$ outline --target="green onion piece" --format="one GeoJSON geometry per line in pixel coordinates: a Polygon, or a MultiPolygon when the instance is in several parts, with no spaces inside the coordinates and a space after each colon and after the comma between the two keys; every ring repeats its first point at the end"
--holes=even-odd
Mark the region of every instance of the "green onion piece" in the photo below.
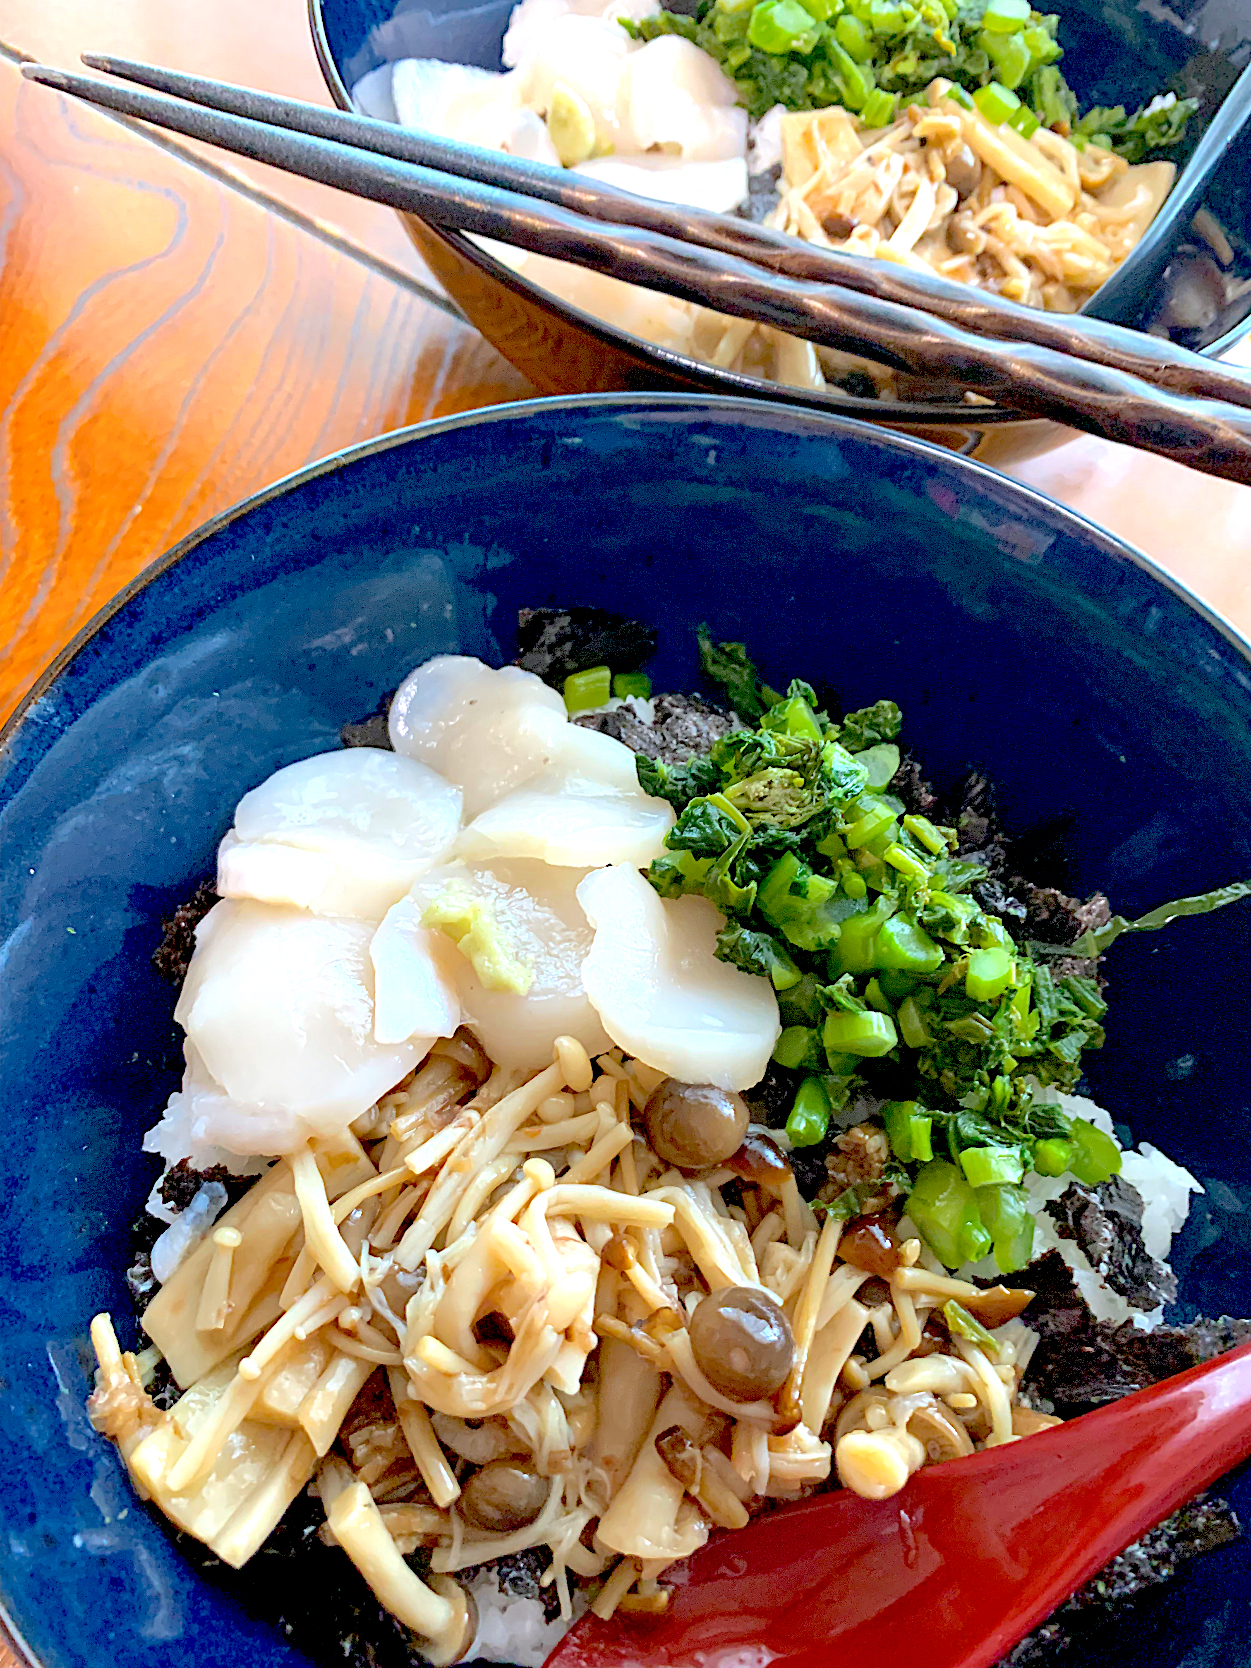
{"type": "Polygon", "coordinates": [[[874,977],[869,980],[865,993],[865,1000],[870,1008],[880,1013],[893,1014],[893,1008],[885,996],[878,978],[874,977]]]}
{"type": "Polygon", "coordinates": [[[929,1162],[932,1158],[932,1119],[919,1109],[916,1101],[886,1102],[881,1109],[884,1124],[894,1155],[902,1162],[929,1162]]]}
{"type": "Polygon", "coordinates": [[[652,686],[650,678],[647,674],[640,672],[626,672],[615,674],[612,680],[612,694],[621,700],[631,696],[647,700],[651,694],[652,686]]]}
{"type": "Polygon", "coordinates": [[[572,674],[565,679],[563,687],[564,702],[569,713],[574,714],[603,706],[610,699],[612,678],[609,666],[603,665],[572,674]]]}
{"type": "Polygon", "coordinates": [[[975,109],[973,96],[963,87],[957,83],[953,83],[948,89],[944,96],[965,109],[975,109]]]}
{"type": "Polygon", "coordinates": [[[825,1065],[819,1032],[814,1028],[801,1025],[792,1025],[784,1028],[773,1051],[772,1058],[776,1063],[789,1069],[804,1069],[813,1070],[825,1065]]]}
{"type": "Polygon", "coordinates": [[[890,864],[907,878],[914,880],[926,880],[930,872],[926,864],[917,856],[895,841],[888,846],[882,854],[885,861],[890,864]]]}
{"type": "Polygon", "coordinates": [[[847,13],[839,17],[834,27],[835,38],[848,54],[858,63],[867,61],[873,55],[873,44],[865,25],[854,15],[847,13]]]}
{"type": "Polygon", "coordinates": [[[871,129],[887,127],[894,121],[898,104],[898,95],[888,93],[881,89],[875,88],[866,101],[860,113],[861,118],[867,127],[871,129]]]}
{"type": "Polygon", "coordinates": [[[1031,10],[1029,0],[988,0],[982,20],[984,29],[999,34],[1011,34],[1020,32],[1029,21],[1031,10]]]}
{"type": "Polygon", "coordinates": [[[966,995],[972,1000],[982,1002],[995,1000],[1007,989],[1011,981],[1013,959],[1006,949],[996,946],[970,952],[965,982],[966,995]]]}
{"type": "Polygon", "coordinates": [[[793,51],[809,51],[816,40],[816,25],[812,16],[797,0],[761,0],[752,10],[747,39],[753,47],[778,56],[793,51]]]}
{"type": "Polygon", "coordinates": [[[965,1148],[960,1154],[960,1163],[966,1178],[974,1188],[1003,1184],[1020,1184],[1023,1174],[1023,1163],[1019,1153],[1013,1149],[986,1146],[965,1148]]]}
{"type": "Polygon", "coordinates": [[[896,1021],[903,1043],[911,1049],[920,1049],[932,1041],[931,1034],[927,1028],[920,1008],[915,997],[909,996],[901,1004],[896,1015],[896,1021]]]}
{"type": "Polygon", "coordinates": [[[1062,1175],[1068,1170],[1076,1151],[1074,1143],[1060,1138],[1051,1138],[1038,1141],[1033,1148],[1033,1161],[1035,1170],[1041,1175],[1055,1177],[1062,1175]]]}
{"type": "MultiPolygon", "coordinates": [[[[868,774],[867,787],[873,791],[886,788],[899,769],[901,755],[898,746],[893,743],[881,743],[854,755],[856,762],[864,766],[868,774]]],[[[869,105],[866,105],[863,119],[868,121],[869,105]]],[[[883,123],[869,123],[869,125],[886,125],[883,123]]]]}
{"type": "Polygon", "coordinates": [[[884,923],[878,934],[875,961],[876,967],[915,974],[934,973],[941,965],[944,958],[943,950],[923,928],[902,915],[896,915],[884,923]]]}
{"type": "MultiPolygon", "coordinates": [[[[864,846],[887,830],[895,820],[894,814],[890,807],[880,802],[874,802],[859,818],[843,831],[843,837],[849,850],[864,846]]],[[[861,807],[866,802],[860,801],[861,807]]]]}
{"type": "Polygon", "coordinates": [[[864,899],[867,895],[867,884],[863,876],[853,870],[841,874],[841,885],[847,896],[853,899],[864,899]]]}
{"type": "Polygon", "coordinates": [[[902,823],[904,830],[920,844],[934,855],[944,855],[947,848],[946,838],[933,823],[923,816],[913,814],[904,816],[902,823]]]}
{"type": "Polygon", "coordinates": [[[1114,1140],[1092,1123],[1076,1117],[1072,1122],[1070,1138],[1075,1150],[1068,1168],[1078,1180],[1089,1186],[1094,1186],[1121,1172],[1122,1164],[1122,1151],[1114,1140]]]}
{"type": "Polygon", "coordinates": [[[1035,1227],[1029,1194],[1021,1187],[1009,1184],[983,1186],[977,1190],[976,1199],[980,1217],[993,1243],[996,1264],[1001,1273],[1011,1273],[1027,1266],[1033,1257],[1035,1227]]]}
{"type": "Polygon", "coordinates": [[[997,81],[992,81],[985,86],[978,89],[973,96],[973,102],[982,115],[990,122],[998,124],[1006,120],[1019,105],[1020,101],[1014,93],[997,81]]]}
{"type": "Polygon", "coordinates": [[[870,1011],[854,1012],[835,1010],[826,1015],[823,1031],[823,1041],[827,1054],[846,1053],[873,1058],[884,1056],[897,1044],[898,1038],[894,1022],[890,1016],[870,1011]]]}
{"type": "Polygon", "coordinates": [[[967,1260],[977,1260],[992,1243],[990,1235],[982,1224],[976,1196],[960,1170],[954,1165],[942,1160],[926,1162],[918,1173],[908,1198],[908,1214],[929,1247],[945,1266],[954,1269],[967,1260]]]}
{"type": "Polygon", "coordinates": [[[986,52],[999,84],[1006,89],[1013,89],[1019,86],[1028,74],[1033,64],[1033,55],[1023,34],[998,35],[984,31],[977,36],[977,44],[986,52]]]}
{"type": "Polygon", "coordinates": [[[1039,119],[1027,105],[1023,104],[1008,118],[1008,125],[1028,140],[1041,126],[1039,119]]]}
{"type": "Polygon", "coordinates": [[[819,1078],[814,1075],[804,1079],[797,1092],[786,1123],[786,1133],[793,1146],[800,1147],[814,1145],[823,1139],[827,1131],[831,1113],[829,1098],[819,1078]]]}
{"type": "Polygon", "coordinates": [[[990,1332],[956,1300],[951,1299],[943,1304],[942,1311],[950,1332],[980,1347],[995,1358],[999,1356],[999,1345],[990,1332]]]}

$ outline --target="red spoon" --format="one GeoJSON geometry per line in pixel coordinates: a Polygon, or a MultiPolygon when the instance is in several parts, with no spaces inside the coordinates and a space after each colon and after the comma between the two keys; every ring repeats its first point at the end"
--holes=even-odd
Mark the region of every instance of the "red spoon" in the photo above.
{"type": "Polygon", "coordinates": [[[897,1497],[873,1503],[842,1490],[760,1517],[738,1533],[719,1535],[672,1574],[670,1606],[661,1618],[582,1619],[548,1658],[547,1668],[827,1668],[831,1662],[872,1663],[874,1668],[915,1668],[919,1647],[927,1668],[988,1668],[1115,1555],[1251,1452],[1251,1350],[1251,1344],[1111,1405],[1007,1447],[918,1472],[897,1497]]]}

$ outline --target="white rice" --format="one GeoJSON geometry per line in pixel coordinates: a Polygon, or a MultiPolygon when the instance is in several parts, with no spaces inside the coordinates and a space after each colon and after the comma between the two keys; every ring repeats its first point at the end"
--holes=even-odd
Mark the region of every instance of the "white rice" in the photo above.
{"type": "MultiPolygon", "coordinates": [[[[573,1623],[558,1615],[550,1622],[546,1621],[542,1601],[503,1592],[495,1571],[485,1567],[467,1584],[477,1608],[478,1632],[468,1658],[515,1665],[519,1668],[540,1668],[573,1623]]],[[[576,1591],[572,1595],[575,1620],[587,1607],[586,1595],[576,1591]]]]}
{"type": "MultiPolygon", "coordinates": [[[[1093,1269],[1087,1257],[1074,1240],[1061,1237],[1044,1205],[1061,1196],[1075,1179],[1069,1174],[1049,1178],[1031,1172],[1023,1182],[1037,1209],[1034,1255],[1039,1256],[1056,1249],[1072,1272],[1074,1283],[1096,1320],[1119,1324],[1129,1320],[1140,1330],[1152,1331],[1164,1318],[1163,1304],[1148,1312],[1134,1307],[1093,1269]]],[[[1122,1169],[1123,1178],[1138,1191],[1144,1201],[1143,1236],[1147,1251],[1167,1267],[1173,1240],[1188,1218],[1191,1194],[1205,1191],[1195,1177],[1147,1142],[1135,1150],[1125,1148],[1122,1169]]],[[[1115,1139],[1113,1120],[1106,1110],[1085,1097],[1066,1095],[1051,1088],[1035,1088],[1035,1100],[1061,1108],[1067,1115],[1086,1119],[1115,1139]]],[[[960,1271],[963,1278],[971,1274],[992,1279],[999,1278],[993,1256],[960,1271]]]]}

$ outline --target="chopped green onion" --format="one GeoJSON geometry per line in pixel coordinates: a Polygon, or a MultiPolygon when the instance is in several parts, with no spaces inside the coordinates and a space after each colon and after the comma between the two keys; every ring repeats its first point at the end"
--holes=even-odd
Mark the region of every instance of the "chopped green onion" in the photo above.
{"type": "Polygon", "coordinates": [[[995,1358],[999,1355],[999,1345],[990,1332],[973,1315],[954,1299],[950,1299],[943,1304],[942,1309],[949,1331],[980,1347],[995,1358]]]}
{"type": "Polygon", "coordinates": [[[853,870],[841,874],[841,885],[848,897],[859,900],[867,897],[867,884],[863,876],[853,870]]]}
{"type": "Polygon", "coordinates": [[[869,96],[860,113],[861,119],[868,128],[873,129],[887,127],[894,121],[898,104],[898,95],[888,93],[881,89],[875,88],[869,96]]]}
{"type": "MultiPolygon", "coordinates": [[[[842,833],[849,851],[864,846],[887,830],[896,819],[890,807],[879,801],[875,801],[842,833]]],[[[865,802],[861,801],[859,805],[864,806],[865,802]]]]}
{"type": "Polygon", "coordinates": [[[1038,131],[1041,125],[1038,118],[1027,105],[1021,104],[1019,108],[1011,114],[1008,120],[1008,125],[1027,139],[1031,138],[1034,133],[1038,131]]]}
{"type": "Polygon", "coordinates": [[[615,697],[622,699],[633,696],[642,699],[647,699],[651,696],[652,684],[649,676],[641,672],[626,672],[615,674],[612,680],[612,692],[615,697]]]}
{"type": "Polygon", "coordinates": [[[944,855],[947,848],[946,838],[935,825],[925,817],[913,814],[904,816],[902,823],[903,829],[934,855],[944,855]]]}
{"type": "Polygon", "coordinates": [[[1006,89],[1013,89],[1019,86],[1028,74],[1033,62],[1033,56],[1023,34],[999,35],[983,31],[977,38],[977,44],[986,52],[999,84],[1006,89]]]}
{"type": "Polygon", "coordinates": [[[863,23],[856,16],[846,13],[837,19],[834,28],[835,39],[857,63],[866,61],[873,55],[873,43],[863,23]]]}
{"type": "Polygon", "coordinates": [[[960,1163],[966,1178],[974,1188],[1008,1183],[1020,1184],[1023,1174],[1023,1163],[1019,1153],[1013,1149],[985,1146],[965,1148],[960,1154],[960,1163]]]}
{"type": "Polygon", "coordinates": [[[567,711],[573,714],[601,707],[610,699],[612,678],[609,666],[603,665],[572,674],[565,679],[563,687],[564,700],[567,711]]]}
{"type": "Polygon", "coordinates": [[[747,37],[751,45],[765,52],[780,55],[793,51],[807,52],[816,44],[816,21],[798,0],[761,0],[752,11],[747,37]]]}
{"type": "Polygon", "coordinates": [[[948,89],[944,96],[963,108],[971,110],[975,108],[973,96],[963,87],[957,83],[953,83],[948,89]]]}
{"type": "Polygon", "coordinates": [[[886,1102],[881,1109],[883,1120],[894,1156],[904,1163],[919,1161],[929,1162],[932,1158],[932,1119],[921,1111],[915,1101],[886,1102]]]}
{"type": "Polygon", "coordinates": [[[1052,1138],[1036,1142],[1033,1151],[1034,1168],[1041,1175],[1052,1177],[1063,1175],[1068,1170],[1076,1151],[1074,1143],[1060,1138],[1052,1138]]]}
{"type": "Polygon", "coordinates": [[[982,1002],[996,1000],[1009,986],[1012,974],[1013,960],[1007,949],[997,946],[973,951],[969,954],[965,985],[966,995],[972,1000],[982,1002]]]}
{"type": "Polygon", "coordinates": [[[1089,1186],[1095,1186],[1120,1173],[1122,1166],[1122,1151],[1114,1140],[1095,1125],[1083,1119],[1074,1118],[1069,1136],[1076,1150],[1068,1168],[1078,1180],[1089,1186]]]}
{"type": "Polygon", "coordinates": [[[798,1147],[814,1145],[821,1141],[827,1132],[831,1113],[829,1098],[819,1078],[814,1075],[804,1079],[797,1092],[786,1123],[786,1133],[792,1145],[798,1147]]]}
{"type": "Polygon", "coordinates": [[[998,34],[1017,34],[1029,20],[1031,11],[1029,0],[988,0],[982,20],[985,29],[998,34]]]}
{"type": "Polygon", "coordinates": [[[944,959],[943,950],[923,928],[901,915],[896,915],[885,922],[878,933],[875,960],[877,967],[916,974],[933,973],[940,967],[944,959]]]}
{"type": "Polygon", "coordinates": [[[846,1053],[873,1058],[882,1057],[897,1045],[898,1038],[894,1022],[890,1016],[870,1011],[850,1012],[835,1010],[826,1015],[823,1031],[823,1040],[827,1054],[846,1053]]]}
{"type": "Polygon", "coordinates": [[[1014,93],[997,81],[992,81],[985,86],[978,89],[973,96],[973,102],[982,115],[989,121],[996,124],[1002,123],[1019,107],[1020,101],[1014,93]]]}
{"type": "Polygon", "coordinates": [[[925,863],[913,853],[897,842],[892,842],[882,854],[885,862],[889,863],[907,878],[919,881],[927,879],[930,872],[925,863]]]}
{"type": "Polygon", "coordinates": [[[791,1025],[783,1029],[773,1050],[772,1059],[778,1064],[789,1069],[815,1069],[825,1064],[819,1032],[814,1028],[801,1025],[791,1025]]]}
{"type": "Polygon", "coordinates": [[[925,1024],[920,1007],[915,997],[909,996],[901,1003],[896,1015],[896,1021],[903,1043],[911,1049],[920,1049],[933,1039],[925,1024]]]}

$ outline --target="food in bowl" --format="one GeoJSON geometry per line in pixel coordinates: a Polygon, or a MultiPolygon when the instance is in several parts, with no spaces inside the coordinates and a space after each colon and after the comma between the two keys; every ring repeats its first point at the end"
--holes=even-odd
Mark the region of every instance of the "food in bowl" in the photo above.
{"type": "Polygon", "coordinates": [[[831,720],[807,684],[766,690],[740,645],[703,642],[703,661],[732,704],[653,694],[639,667],[655,640],[645,627],[580,611],[525,616],[520,667],[443,655],[414,669],[379,720],[349,728],[348,748],[290,764],[244,796],[219,850],[216,881],[178,914],[162,956],[180,978],[187,1074],[145,1146],[167,1160],[150,1207],[170,1221],[133,1271],[150,1348],[123,1354],[108,1316],[92,1324],[101,1377],[90,1410],[147,1496],[227,1565],[248,1565],[299,1497],[318,1525],[304,1552],[348,1559],[414,1653],[538,1664],[579,1609],[662,1611],[664,1568],[756,1511],[837,1483],[872,1499],[894,1494],[917,1468],[1029,1436],[1070,1400],[1109,1398],[1232,1344],[1246,1323],[1160,1324],[1175,1290],[1167,1252],[1199,1183],[1153,1148],[1132,1151],[1104,1112],[1075,1095],[1083,1050],[1103,1043],[1099,958],[1117,936],[1239,901],[1251,882],[1165,906],[1133,922],[1014,875],[984,781],[971,781],[950,821],[898,739],[903,716],[889,700],[831,720]]]}
{"type": "MultiPolygon", "coordinates": [[[[1167,196],[1177,169],[1162,153],[1180,140],[1196,104],[1166,92],[1130,115],[1121,107],[1080,110],[1059,68],[1058,18],[1031,11],[1025,0],[900,0],[755,0],[702,0],[695,15],[658,8],[654,0],[520,0],[503,41],[503,74],[431,60],[401,60],[356,89],[363,108],[383,106],[403,124],[568,168],[641,195],[759,219],[814,244],[893,261],[1049,310],[1075,313],[1136,246],[1167,196]]],[[[899,396],[895,373],[852,356],[537,255],[491,244],[492,251],[519,272],[583,309],[659,345],[716,366],[811,390],[834,386],[869,397],[899,396]]]]}

